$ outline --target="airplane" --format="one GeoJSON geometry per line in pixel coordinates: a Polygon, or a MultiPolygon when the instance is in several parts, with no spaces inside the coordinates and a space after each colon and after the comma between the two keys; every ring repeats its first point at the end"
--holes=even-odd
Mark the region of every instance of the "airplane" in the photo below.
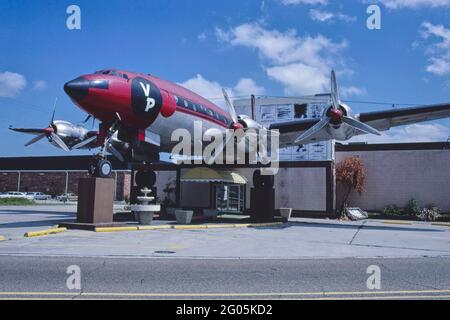
{"type": "MultiPolygon", "coordinates": [[[[113,69],[109,69],[81,76],[66,83],[63,88],[73,102],[90,116],[101,121],[98,132],[84,131],[76,127],[68,126],[69,130],[64,130],[68,123],[52,121],[48,128],[39,130],[10,128],[15,131],[39,135],[26,145],[30,145],[46,136],[52,144],[65,150],[97,147],[101,148],[89,168],[90,175],[104,177],[109,176],[112,170],[111,163],[106,159],[105,152],[109,151],[122,161],[139,162],[147,164],[158,161],[160,152],[170,152],[177,142],[171,141],[172,132],[176,129],[183,128],[189,131],[193,138],[193,121],[201,121],[204,133],[210,130],[220,131],[224,136],[228,129],[236,130],[263,129],[279,132],[280,149],[287,146],[298,146],[332,139],[344,141],[361,134],[372,134],[379,135],[384,131],[396,126],[450,117],[450,103],[354,114],[349,106],[340,100],[335,72],[331,71],[331,83],[330,104],[320,119],[302,119],[272,124],[266,128],[247,115],[237,115],[234,106],[225,90],[223,91],[227,109],[221,108],[203,97],[181,86],[149,74],[137,73],[113,69]]],[[[148,169],[136,173],[141,176],[148,175],[148,169]]]]}

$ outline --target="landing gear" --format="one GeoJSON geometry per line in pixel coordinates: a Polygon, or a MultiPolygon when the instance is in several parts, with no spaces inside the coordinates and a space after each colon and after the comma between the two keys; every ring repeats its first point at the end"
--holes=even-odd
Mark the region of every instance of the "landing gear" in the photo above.
{"type": "Polygon", "coordinates": [[[90,164],[88,170],[89,174],[93,177],[106,178],[110,176],[112,171],[112,167],[111,163],[107,160],[101,158],[99,159],[94,159],[90,164]]]}

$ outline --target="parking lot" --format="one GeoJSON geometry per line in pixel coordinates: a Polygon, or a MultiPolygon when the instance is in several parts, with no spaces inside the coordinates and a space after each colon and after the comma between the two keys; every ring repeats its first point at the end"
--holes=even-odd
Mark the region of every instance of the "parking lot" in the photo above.
{"type": "MultiPolygon", "coordinates": [[[[331,220],[293,219],[288,223],[270,226],[240,228],[234,226],[229,228],[169,229],[133,231],[125,232],[101,233],[76,230],[69,230],[63,233],[36,238],[25,238],[23,234],[30,231],[45,230],[62,222],[74,220],[76,213],[76,205],[59,205],[13,206],[0,208],[0,235],[6,238],[0,245],[0,254],[29,255],[110,256],[132,256],[145,257],[164,256],[166,251],[170,257],[209,258],[258,258],[262,259],[295,258],[328,258],[417,257],[441,257],[450,255],[450,228],[447,224],[433,225],[429,223],[368,220],[356,222],[342,222],[331,220]]],[[[159,225],[169,225],[175,222],[158,220],[153,223],[159,225]]],[[[120,210],[124,205],[116,205],[115,209],[120,210]]]]}

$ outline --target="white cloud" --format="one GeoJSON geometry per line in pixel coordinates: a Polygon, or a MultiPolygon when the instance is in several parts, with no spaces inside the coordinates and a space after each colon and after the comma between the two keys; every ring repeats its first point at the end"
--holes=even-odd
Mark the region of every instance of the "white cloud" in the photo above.
{"type": "Polygon", "coordinates": [[[0,97],[15,97],[26,87],[27,83],[26,79],[23,75],[6,71],[7,72],[0,72],[0,97]]]}
{"type": "Polygon", "coordinates": [[[327,22],[332,23],[336,21],[350,22],[354,22],[358,19],[356,17],[347,15],[340,12],[334,13],[329,11],[314,9],[309,10],[309,14],[312,20],[322,22],[327,22]]]}
{"type": "Polygon", "coordinates": [[[329,84],[329,77],[322,68],[313,66],[306,65],[302,63],[293,63],[293,64],[271,67],[267,69],[267,74],[272,78],[282,83],[285,87],[285,94],[289,95],[306,94],[312,94],[324,92],[326,91],[329,84]]]}
{"type": "Polygon", "coordinates": [[[449,6],[450,4],[450,0],[378,0],[382,3],[388,8],[391,9],[412,8],[417,9],[415,8],[428,7],[432,7],[432,8],[449,6]]]}
{"type": "Polygon", "coordinates": [[[362,135],[351,139],[350,142],[386,143],[418,142],[446,141],[450,134],[450,128],[442,124],[430,123],[420,123],[394,128],[385,132],[384,131],[382,136],[368,135],[362,135]]]}
{"type": "Polygon", "coordinates": [[[216,35],[218,39],[234,46],[243,46],[256,50],[267,65],[264,67],[269,77],[285,85],[285,93],[295,95],[321,93],[329,90],[329,76],[331,69],[341,65],[342,58],[340,52],[348,46],[345,41],[338,43],[320,34],[314,37],[308,35],[300,36],[292,29],[285,32],[267,29],[257,23],[246,23],[233,28],[227,32],[216,28],[216,35]]]}
{"type": "Polygon", "coordinates": [[[37,80],[33,82],[33,90],[43,90],[47,88],[47,84],[45,80],[37,80]]]}
{"type": "Polygon", "coordinates": [[[205,32],[203,32],[199,34],[198,35],[197,37],[199,41],[205,41],[207,38],[207,36],[205,32]]]}
{"type": "Polygon", "coordinates": [[[442,25],[434,25],[428,22],[424,22],[422,25],[422,29],[421,33],[423,38],[427,39],[431,37],[438,39],[438,42],[433,43],[427,47],[426,53],[429,57],[427,66],[426,67],[427,72],[441,76],[444,75],[450,74],[450,29],[446,28],[442,25]]]}
{"type": "MultiPolygon", "coordinates": [[[[198,74],[194,77],[179,84],[184,87],[206,98],[214,99],[214,103],[215,103],[222,107],[224,106],[224,102],[221,97],[223,96],[222,91],[223,86],[219,83],[215,81],[206,80],[202,75],[198,74]]],[[[265,91],[263,87],[258,86],[254,80],[249,78],[242,78],[232,87],[226,89],[231,98],[241,96],[249,96],[252,94],[259,95],[264,94],[265,91]]]]}
{"type": "Polygon", "coordinates": [[[342,86],[339,88],[340,92],[340,96],[343,98],[347,98],[355,96],[360,96],[368,94],[366,89],[353,86],[348,86],[350,87],[344,86],[342,86]]]}
{"type": "Polygon", "coordinates": [[[285,5],[298,5],[302,4],[315,5],[326,5],[328,2],[328,0],[281,0],[281,2],[285,5]]]}
{"type": "Polygon", "coordinates": [[[238,96],[244,96],[252,94],[257,95],[261,95],[265,93],[265,89],[262,87],[257,85],[255,81],[253,79],[249,78],[243,78],[238,81],[238,82],[234,88],[235,94],[238,96]]]}

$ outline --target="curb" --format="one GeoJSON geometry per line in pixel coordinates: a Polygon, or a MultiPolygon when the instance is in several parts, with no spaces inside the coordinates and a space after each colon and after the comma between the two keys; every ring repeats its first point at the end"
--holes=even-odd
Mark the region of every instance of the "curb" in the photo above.
{"type": "Polygon", "coordinates": [[[35,237],[47,235],[59,233],[67,231],[67,229],[65,228],[52,228],[54,229],[49,229],[40,231],[26,232],[24,235],[24,237],[35,237]]]}
{"type": "Polygon", "coordinates": [[[443,226],[450,227],[450,223],[440,222],[432,222],[431,224],[434,226],[443,226]]]}
{"type": "Polygon", "coordinates": [[[123,227],[99,228],[95,228],[95,232],[114,232],[133,231],[156,230],[170,229],[181,230],[209,229],[241,228],[265,227],[281,225],[284,223],[278,222],[274,223],[267,223],[245,224],[234,224],[212,225],[172,225],[150,226],[123,227]]]}

